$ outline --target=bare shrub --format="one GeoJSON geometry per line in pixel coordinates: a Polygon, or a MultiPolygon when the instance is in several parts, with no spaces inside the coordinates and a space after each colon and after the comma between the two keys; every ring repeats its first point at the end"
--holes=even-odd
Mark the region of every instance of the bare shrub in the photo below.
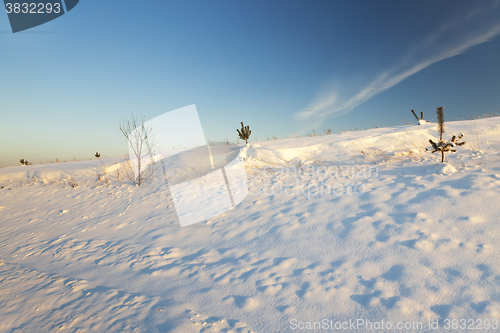
{"type": "Polygon", "coordinates": [[[130,119],[123,119],[118,128],[127,139],[130,153],[125,164],[125,173],[126,177],[137,185],[141,185],[145,181],[152,177],[159,166],[154,160],[154,140],[152,128],[146,123],[144,116],[140,116],[132,115],[130,119]]]}
{"type": "Polygon", "coordinates": [[[79,186],[78,182],[72,178],[71,178],[67,180],[67,183],[73,188],[75,188],[79,186]]]}
{"type": "Polygon", "coordinates": [[[97,181],[100,185],[101,184],[109,185],[109,178],[106,171],[106,167],[105,167],[104,163],[101,163],[101,166],[96,168],[95,172],[96,174],[97,181]]]}

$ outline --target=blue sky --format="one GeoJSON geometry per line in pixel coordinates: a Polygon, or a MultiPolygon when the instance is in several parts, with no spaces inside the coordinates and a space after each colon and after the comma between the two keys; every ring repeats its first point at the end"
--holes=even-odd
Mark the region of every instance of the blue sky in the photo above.
{"type": "Polygon", "coordinates": [[[410,110],[423,111],[426,119],[435,120],[435,107],[444,106],[446,120],[462,119],[500,110],[500,1],[290,1],[250,1],[82,0],[72,11],[55,20],[24,32],[12,34],[7,15],[0,13],[0,166],[17,165],[21,157],[36,163],[59,160],[88,159],[98,151],[104,156],[119,156],[127,153],[127,143],[118,130],[119,121],[132,113],[144,114],[147,119],[187,105],[196,104],[207,139],[235,141],[241,120],[252,129],[251,142],[275,136],[284,137],[326,129],[340,130],[398,125],[413,120],[410,110]]]}

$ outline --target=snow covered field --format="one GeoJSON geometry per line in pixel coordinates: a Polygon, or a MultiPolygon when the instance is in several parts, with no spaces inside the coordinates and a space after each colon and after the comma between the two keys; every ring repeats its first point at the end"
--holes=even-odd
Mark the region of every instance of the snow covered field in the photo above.
{"type": "Polygon", "coordinates": [[[239,206],[213,219],[181,228],[167,187],[159,180],[137,187],[117,176],[120,159],[0,168],[0,332],[284,332],[355,331],[377,331],[446,332],[464,326],[485,331],[500,331],[500,118],[445,123],[445,138],[463,132],[466,145],[458,148],[459,153],[446,155],[450,165],[439,165],[440,155],[424,151],[430,145],[428,141],[439,137],[435,124],[381,128],[323,136],[253,143],[242,150],[248,178],[249,195],[239,206]],[[105,170],[110,182],[97,181],[97,175],[105,170]],[[71,178],[80,185],[72,189],[68,182],[71,178]],[[398,322],[409,329],[396,329],[398,322]]]}

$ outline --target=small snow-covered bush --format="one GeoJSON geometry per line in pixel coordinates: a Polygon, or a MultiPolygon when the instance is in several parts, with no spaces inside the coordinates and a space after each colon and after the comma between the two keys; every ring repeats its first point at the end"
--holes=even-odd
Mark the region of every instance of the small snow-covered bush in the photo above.
{"type": "MultiPolygon", "coordinates": [[[[431,139],[428,141],[431,143],[432,147],[433,150],[430,152],[434,153],[439,151],[442,155],[442,159],[441,162],[444,163],[444,156],[446,152],[456,152],[456,148],[455,150],[454,147],[463,145],[467,142],[463,141],[459,142],[458,140],[462,138],[464,135],[462,132],[459,136],[453,135],[451,139],[447,142],[440,140],[439,142],[435,142],[431,139]]],[[[430,151],[430,148],[425,149],[430,151]]]]}
{"type": "Polygon", "coordinates": [[[248,140],[250,136],[251,132],[251,130],[249,130],[249,126],[244,126],[243,122],[241,122],[241,131],[237,129],[239,136],[242,140],[245,140],[246,144],[248,144],[248,140]]]}
{"type": "Polygon", "coordinates": [[[77,181],[71,178],[69,179],[68,179],[67,183],[73,188],[79,187],[77,186],[79,185],[77,181]]]}
{"type": "Polygon", "coordinates": [[[413,109],[411,111],[414,116],[417,120],[418,123],[416,124],[420,125],[423,124],[428,123],[427,121],[423,119],[423,112],[420,113],[421,117],[419,119],[418,117],[413,109]]]}
{"type": "Polygon", "coordinates": [[[109,185],[109,179],[104,162],[101,162],[101,166],[95,169],[96,177],[98,185],[109,185]]]}
{"type": "Polygon", "coordinates": [[[457,141],[465,135],[462,132],[459,136],[453,135],[451,139],[447,142],[443,140],[444,126],[444,116],[443,107],[438,107],[437,110],[438,126],[438,130],[440,134],[440,139],[438,142],[434,142],[431,138],[429,141],[433,147],[425,150],[430,150],[432,149],[431,153],[441,152],[442,158],[440,163],[444,163],[445,153],[448,152],[456,152],[455,147],[464,145],[467,142],[463,141],[457,141]]]}

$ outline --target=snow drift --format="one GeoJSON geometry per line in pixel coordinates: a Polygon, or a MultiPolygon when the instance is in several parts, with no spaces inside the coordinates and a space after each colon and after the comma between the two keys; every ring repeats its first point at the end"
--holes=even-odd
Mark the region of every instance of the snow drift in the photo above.
{"type": "MultiPolygon", "coordinates": [[[[393,127],[315,137],[251,143],[240,152],[245,161],[249,193],[240,205],[212,219],[183,228],[179,227],[169,188],[157,180],[136,187],[119,176],[121,159],[0,168],[0,330],[9,332],[76,331],[115,332],[279,332],[302,331],[315,325],[340,325],[353,320],[363,324],[356,331],[371,331],[367,323],[408,324],[414,332],[450,332],[451,320],[471,320],[488,332],[497,325],[500,314],[500,269],[498,241],[500,234],[500,118],[446,123],[446,134],[465,133],[466,145],[458,148],[459,153],[447,155],[447,164],[439,164],[440,157],[425,151],[430,139],[438,139],[435,124],[393,127]],[[97,181],[96,173],[105,170],[109,183],[97,181]],[[80,182],[74,189],[67,183],[70,178],[80,182]]],[[[194,191],[184,195],[199,199],[200,194],[194,191]]]]}

